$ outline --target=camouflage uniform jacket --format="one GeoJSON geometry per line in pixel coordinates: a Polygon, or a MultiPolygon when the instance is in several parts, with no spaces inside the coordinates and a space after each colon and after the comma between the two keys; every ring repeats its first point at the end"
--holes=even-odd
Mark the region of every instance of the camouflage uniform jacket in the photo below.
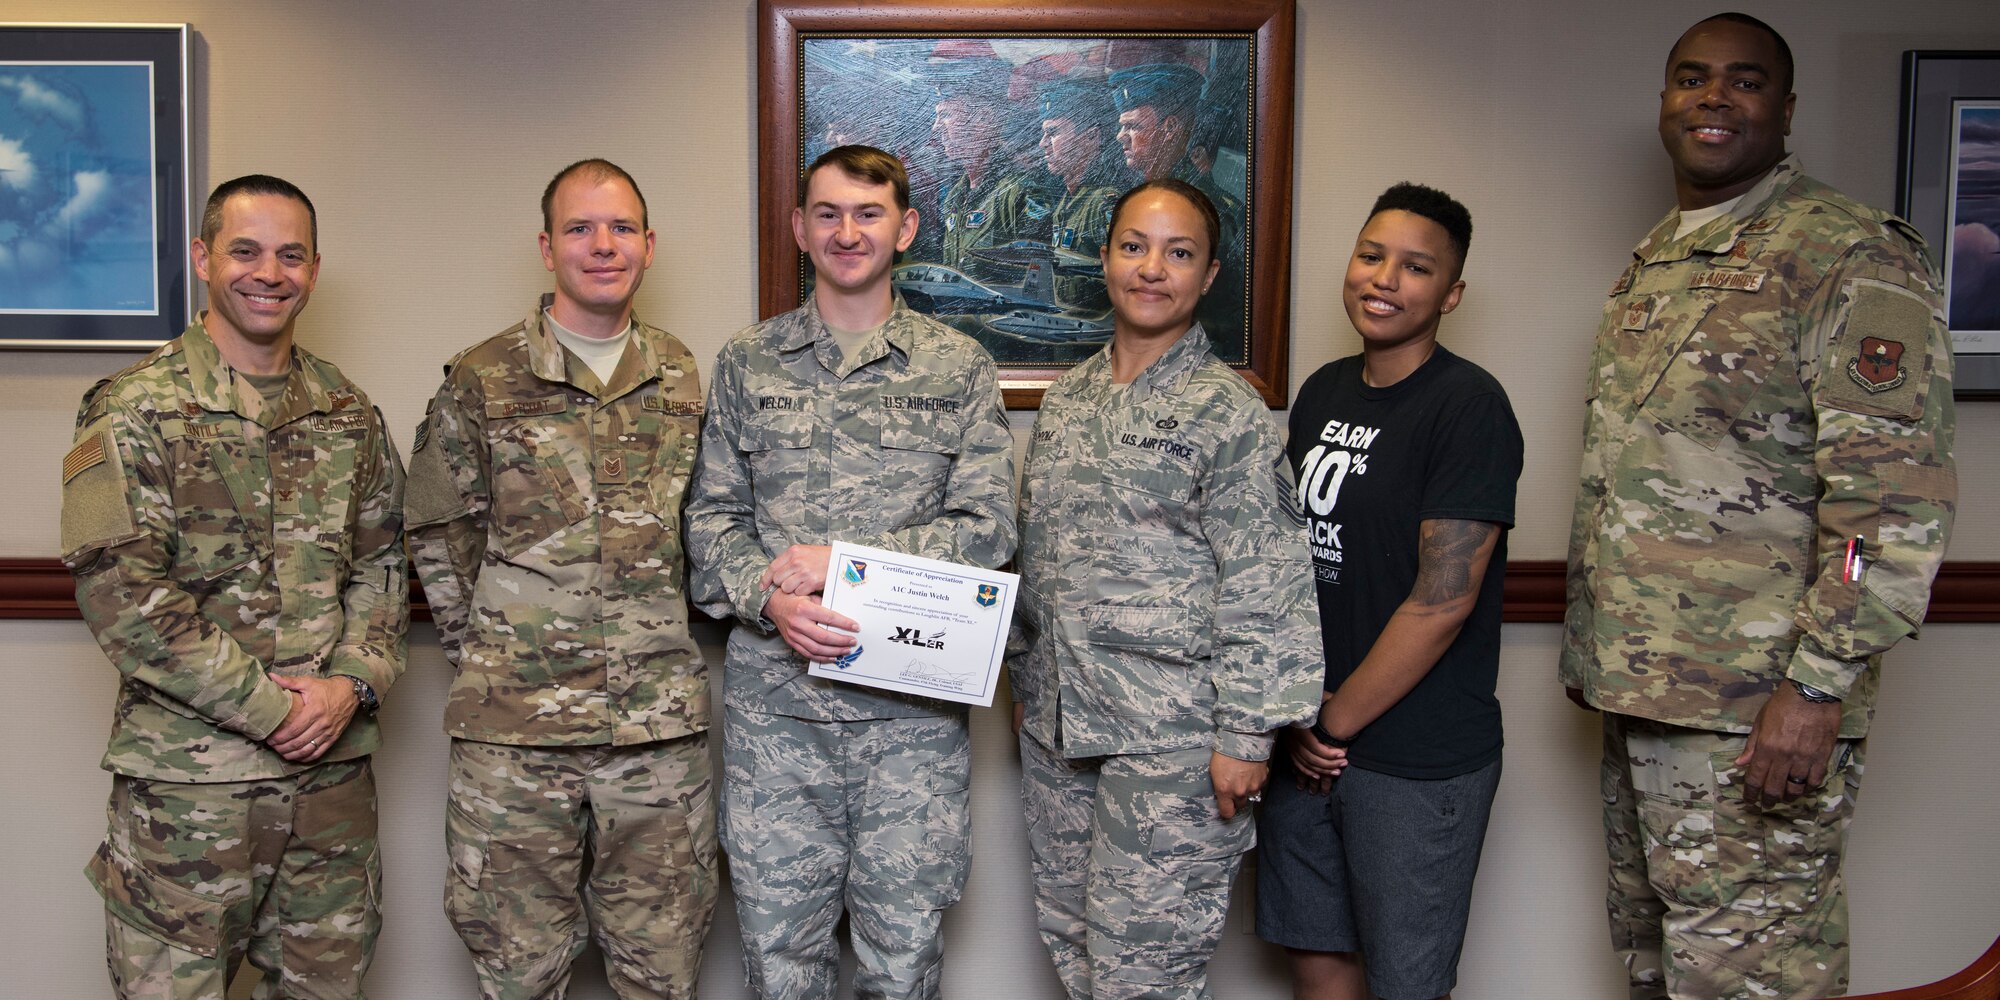
{"type": "Polygon", "coordinates": [[[1671,212],[1644,241],[1609,296],[1590,368],[1582,472],[1571,536],[1562,681],[1607,710],[1703,730],[1744,733],[1775,685],[1788,677],[1843,698],[1842,737],[1864,736],[1872,715],[1882,652],[1919,628],[1956,507],[1950,348],[1937,282],[1919,237],[1905,222],[1859,204],[1809,178],[1790,157],[1726,214],[1680,240],[1673,237],[1679,214],[1671,212]],[[1848,539],[1865,540],[1866,570],[1858,585],[1842,570],[1848,539]]]}
{"type": "Polygon", "coordinates": [[[1109,346],[1059,379],[1046,393],[1034,426],[1021,495],[1021,590],[1016,616],[1025,650],[1009,661],[1010,679],[1032,736],[1069,757],[1169,751],[1209,745],[1239,760],[1267,759],[1274,729],[1311,717],[1318,706],[1323,663],[1305,531],[1278,429],[1259,395],[1209,351],[1208,339],[1198,324],[1128,386],[1113,384],[1109,346]]]}
{"type": "MultiPolygon", "coordinates": [[[[290,712],[293,697],[266,674],[358,677],[383,697],[403,670],[408,614],[408,566],[402,536],[403,469],[376,409],[334,366],[294,347],[289,380],[274,411],[250,382],[228,366],[199,322],[136,364],[94,386],[83,398],[75,445],[64,461],[62,557],[76,578],[78,607],[101,646],[122,675],[104,768],[131,777],[195,783],[232,782],[283,777],[312,767],[287,761],[263,743],[290,712]]],[[[376,751],[381,739],[375,718],[358,714],[321,762],[352,760],[376,751]]]]}
{"type": "Polygon", "coordinates": [[[727,646],[725,701],[742,710],[829,722],[963,713],[962,706],[809,677],[805,663],[762,616],[767,595],[757,584],[764,569],[791,545],[826,545],[834,539],[989,568],[1006,563],[1015,546],[1012,445],[992,360],[974,341],[908,308],[899,297],[887,324],[845,359],[818,315],[815,301],[741,332],[724,346],[713,369],[708,418],[687,515],[695,600],[708,613],[740,619],[727,646]]]}
{"type": "Polygon", "coordinates": [[[707,671],[688,630],[680,514],[702,410],[697,370],[691,354],[672,335],[634,320],[632,337],[608,385],[560,345],[541,315],[550,295],[524,321],[454,357],[413,448],[408,510],[412,547],[444,650],[456,669],[446,705],[445,730],[454,738],[528,746],[636,745],[702,731],[708,727],[707,671]]]}

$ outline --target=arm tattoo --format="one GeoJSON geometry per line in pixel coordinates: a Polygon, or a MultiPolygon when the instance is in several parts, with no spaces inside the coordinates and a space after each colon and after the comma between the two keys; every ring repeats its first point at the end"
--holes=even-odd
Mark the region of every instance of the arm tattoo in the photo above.
{"type": "Polygon", "coordinates": [[[1491,522],[1449,519],[1425,520],[1421,527],[1418,576],[1411,595],[1421,605],[1438,606],[1465,599],[1476,593],[1481,581],[1473,577],[1472,568],[1476,556],[1497,534],[1499,527],[1491,522]]]}

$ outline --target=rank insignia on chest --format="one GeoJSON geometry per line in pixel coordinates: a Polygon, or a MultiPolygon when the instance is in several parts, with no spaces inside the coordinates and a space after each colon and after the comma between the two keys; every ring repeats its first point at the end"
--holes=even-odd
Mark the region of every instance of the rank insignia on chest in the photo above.
{"type": "Polygon", "coordinates": [[[619,452],[611,452],[603,457],[599,464],[598,482],[608,484],[622,483],[625,479],[626,471],[625,456],[619,452]]]}
{"type": "Polygon", "coordinates": [[[965,224],[968,229],[974,229],[981,228],[986,220],[988,213],[984,210],[977,210],[966,213],[965,218],[965,224]]]}
{"type": "Polygon", "coordinates": [[[1624,331],[1641,332],[1648,328],[1651,310],[1651,302],[1649,298],[1640,298],[1626,305],[1619,328],[1624,331]]]}
{"type": "Polygon", "coordinates": [[[1887,392],[1905,383],[1907,373],[1900,368],[1900,359],[1905,349],[1903,343],[1865,336],[1860,343],[1860,353],[1852,358],[1846,368],[1850,377],[1870,393],[1887,392]]]}

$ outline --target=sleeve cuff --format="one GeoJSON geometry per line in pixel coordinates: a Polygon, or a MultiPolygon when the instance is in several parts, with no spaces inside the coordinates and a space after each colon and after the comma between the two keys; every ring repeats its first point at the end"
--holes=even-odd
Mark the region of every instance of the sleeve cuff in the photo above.
{"type": "Polygon", "coordinates": [[[279,728],[292,709],[291,692],[265,677],[244,704],[242,713],[232,721],[238,725],[225,724],[225,728],[233,728],[254,740],[263,741],[279,728]]]}
{"type": "Polygon", "coordinates": [[[1276,738],[1270,733],[1245,733],[1218,728],[1215,732],[1215,751],[1239,760],[1260,762],[1270,759],[1276,738]]]}
{"type": "Polygon", "coordinates": [[[1824,653],[1809,637],[1801,639],[1787,668],[1786,677],[1843,699],[1867,668],[1867,661],[1853,662],[1840,660],[1824,653]]]}

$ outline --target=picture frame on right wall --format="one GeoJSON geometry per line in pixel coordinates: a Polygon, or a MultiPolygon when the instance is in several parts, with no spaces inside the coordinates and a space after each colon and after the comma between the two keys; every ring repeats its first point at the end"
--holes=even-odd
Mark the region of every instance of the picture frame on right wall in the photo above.
{"type": "Polygon", "coordinates": [[[1946,313],[1955,355],[1954,395],[1959,398],[2000,399],[2000,51],[1908,50],[1903,59],[1897,213],[1914,224],[1928,242],[1945,278],[1946,313]]]}

